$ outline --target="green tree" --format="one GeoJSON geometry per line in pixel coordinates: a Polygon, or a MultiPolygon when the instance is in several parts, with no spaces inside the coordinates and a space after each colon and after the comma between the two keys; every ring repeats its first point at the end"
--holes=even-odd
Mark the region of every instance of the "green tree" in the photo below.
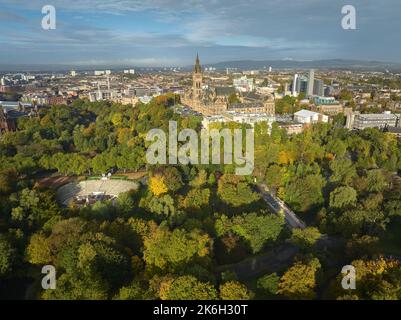
{"type": "Polygon", "coordinates": [[[268,299],[276,296],[278,291],[280,279],[280,277],[275,273],[267,275],[266,275],[262,277],[257,280],[257,291],[258,295],[262,298],[266,298],[268,299]]]}
{"type": "Polygon", "coordinates": [[[339,209],[345,208],[349,206],[355,205],[357,201],[357,194],[356,190],[351,187],[339,187],[334,190],[334,191],[330,193],[330,207],[334,208],[339,209]]]}
{"type": "Polygon", "coordinates": [[[245,240],[248,241],[253,253],[259,253],[268,242],[274,243],[278,238],[283,229],[285,223],[283,218],[268,214],[260,215],[253,213],[249,213],[229,219],[225,215],[216,221],[216,225],[215,227],[218,235],[222,236],[230,232],[234,232],[245,240]]]}
{"type": "Polygon", "coordinates": [[[11,272],[15,261],[16,259],[16,254],[17,254],[16,250],[12,245],[9,240],[7,240],[4,236],[0,235],[0,276],[3,276],[11,272]]]}
{"type": "Polygon", "coordinates": [[[163,269],[173,269],[182,268],[182,266],[188,264],[193,259],[205,257],[210,253],[211,247],[211,240],[209,236],[201,233],[197,230],[188,233],[184,230],[176,229],[172,232],[162,228],[158,228],[149,238],[144,239],[144,261],[150,266],[154,266],[163,269]]]}
{"type": "Polygon", "coordinates": [[[314,246],[316,243],[321,237],[322,236],[318,229],[313,227],[308,227],[310,228],[302,229],[293,229],[292,231],[292,235],[291,239],[292,243],[293,243],[299,247],[304,250],[307,250],[314,246]]]}
{"type": "Polygon", "coordinates": [[[225,174],[219,181],[218,184],[218,194],[221,199],[226,203],[235,207],[250,204],[255,201],[259,200],[259,196],[254,192],[253,192],[248,184],[244,178],[238,176],[230,175],[225,174]]]}
{"type": "Polygon", "coordinates": [[[242,284],[237,281],[229,281],[219,286],[221,287],[219,288],[220,294],[220,298],[223,300],[250,300],[251,298],[251,294],[246,286],[242,284]]]}

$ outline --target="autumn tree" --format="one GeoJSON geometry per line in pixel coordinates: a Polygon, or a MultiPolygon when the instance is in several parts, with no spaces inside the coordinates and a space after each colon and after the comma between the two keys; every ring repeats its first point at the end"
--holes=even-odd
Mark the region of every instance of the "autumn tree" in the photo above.
{"type": "Polygon", "coordinates": [[[152,177],[149,180],[149,188],[153,195],[158,196],[168,192],[168,187],[167,187],[163,176],[157,175],[152,177]]]}
{"type": "Polygon", "coordinates": [[[229,281],[219,286],[221,287],[219,288],[220,294],[220,298],[223,300],[249,300],[252,296],[247,287],[237,281],[229,281]]]}
{"type": "Polygon", "coordinates": [[[296,262],[281,278],[279,285],[278,293],[289,299],[314,299],[316,296],[315,290],[317,281],[317,275],[318,271],[321,267],[320,263],[318,259],[314,258],[307,262],[296,262]]]}

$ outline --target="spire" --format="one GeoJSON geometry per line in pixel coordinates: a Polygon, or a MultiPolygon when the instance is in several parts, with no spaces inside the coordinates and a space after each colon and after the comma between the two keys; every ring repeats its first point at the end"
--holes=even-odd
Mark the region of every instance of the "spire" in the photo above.
{"type": "Polygon", "coordinates": [[[194,70],[195,73],[201,73],[201,67],[200,63],[199,54],[197,54],[195,67],[194,70]]]}

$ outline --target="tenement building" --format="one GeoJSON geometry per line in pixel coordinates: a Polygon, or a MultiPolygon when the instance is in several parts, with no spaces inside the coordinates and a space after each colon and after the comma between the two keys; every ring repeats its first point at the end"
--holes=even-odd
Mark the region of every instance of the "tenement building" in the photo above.
{"type": "Polygon", "coordinates": [[[274,116],[275,112],[275,104],[273,95],[266,96],[262,96],[252,92],[242,96],[236,91],[235,87],[204,87],[202,69],[200,63],[199,56],[197,56],[195,65],[192,76],[193,83],[191,88],[185,92],[182,98],[182,103],[188,106],[194,110],[208,116],[215,115],[219,115],[229,111],[233,111],[239,113],[263,113],[269,115],[274,116]]]}

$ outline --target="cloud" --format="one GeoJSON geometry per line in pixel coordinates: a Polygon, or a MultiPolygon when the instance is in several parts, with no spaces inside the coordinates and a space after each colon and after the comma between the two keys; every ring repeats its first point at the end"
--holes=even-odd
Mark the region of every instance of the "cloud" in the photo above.
{"type": "Polygon", "coordinates": [[[40,61],[80,61],[75,58],[80,55],[86,60],[104,60],[107,56],[110,60],[133,59],[145,61],[150,57],[159,61],[177,61],[183,63],[192,62],[194,52],[200,51],[204,60],[211,62],[228,59],[262,59],[290,57],[297,59],[352,58],[372,58],[380,60],[401,59],[397,54],[401,48],[401,36],[398,30],[401,7],[401,2],[394,0],[388,0],[385,5],[378,2],[359,0],[353,1],[357,9],[357,31],[345,31],[341,27],[343,1],[301,0],[167,0],[15,0],[0,0],[0,5],[5,9],[0,15],[1,34],[0,43],[8,45],[0,56],[5,61],[15,59],[20,55],[9,55],[23,48],[31,51],[29,59],[40,61]],[[58,16],[58,30],[45,33],[40,27],[41,7],[49,2],[56,7],[58,16]]]}

